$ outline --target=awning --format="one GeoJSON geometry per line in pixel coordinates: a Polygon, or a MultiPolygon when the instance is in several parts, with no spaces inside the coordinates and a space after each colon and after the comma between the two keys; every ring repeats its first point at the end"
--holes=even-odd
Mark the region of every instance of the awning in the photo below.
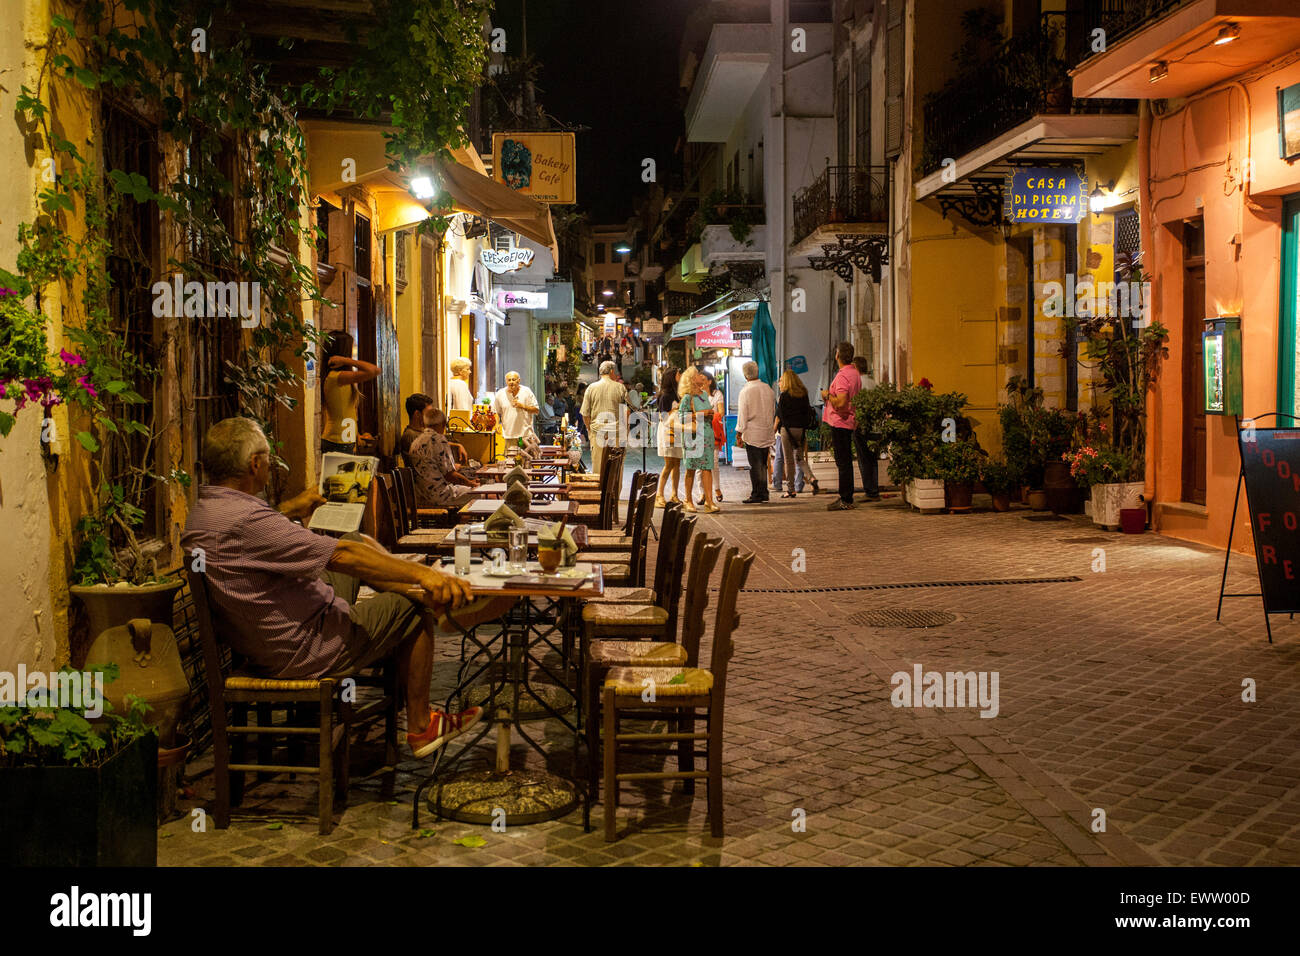
{"type": "Polygon", "coordinates": [[[434,164],[438,185],[451,194],[456,210],[486,217],[513,231],[550,249],[553,262],[558,264],[558,250],[553,228],[549,206],[520,195],[507,186],[489,178],[466,166],[453,162],[437,160],[434,164]]]}
{"type": "Polygon", "coordinates": [[[752,301],[735,305],[718,312],[698,315],[673,323],[670,339],[683,338],[705,329],[721,325],[729,324],[729,316],[734,312],[744,309],[753,309],[757,307],[757,301],[752,301]]]}

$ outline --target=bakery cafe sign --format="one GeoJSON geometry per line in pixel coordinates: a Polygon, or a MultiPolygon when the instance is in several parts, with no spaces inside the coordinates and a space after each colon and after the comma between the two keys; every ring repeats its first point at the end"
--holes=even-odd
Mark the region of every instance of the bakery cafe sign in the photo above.
{"type": "Polygon", "coordinates": [[[481,262],[492,272],[496,274],[502,274],[527,267],[532,261],[535,254],[534,250],[524,247],[518,247],[503,252],[485,248],[481,250],[480,255],[481,262]]]}

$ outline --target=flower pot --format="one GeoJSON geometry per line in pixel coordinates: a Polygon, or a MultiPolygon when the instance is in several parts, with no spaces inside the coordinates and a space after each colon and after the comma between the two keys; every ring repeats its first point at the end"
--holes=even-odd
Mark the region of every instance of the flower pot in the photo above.
{"type": "Polygon", "coordinates": [[[945,492],[947,507],[950,512],[964,513],[971,510],[973,487],[970,483],[945,483],[945,492]]]}
{"type": "Polygon", "coordinates": [[[998,492],[991,495],[993,512],[1008,512],[1011,507],[1011,496],[1010,492],[998,492]]]}
{"type": "Polygon", "coordinates": [[[157,819],[160,824],[177,816],[178,792],[186,758],[192,747],[192,742],[188,736],[177,735],[176,746],[158,750],[157,819]]]}
{"type": "Polygon", "coordinates": [[[138,586],[73,586],[69,592],[81,599],[88,612],[91,644],[83,665],[84,670],[115,662],[119,668],[120,678],[105,685],[105,697],[119,715],[127,712],[126,695],[136,695],[151,708],[145,720],[158,729],[160,747],[174,747],[176,727],[190,690],[171,625],[173,598],[182,585],[177,579],[165,582],[138,586]]]}
{"type": "Polygon", "coordinates": [[[1044,491],[1046,495],[1048,508],[1056,514],[1076,514],[1082,512],[1083,502],[1083,490],[1072,483],[1067,487],[1046,487],[1044,491]]]}
{"type": "Polygon", "coordinates": [[[1048,501],[1046,491],[1039,489],[1028,490],[1027,498],[1027,502],[1034,511],[1048,511],[1048,501]]]}
{"type": "Polygon", "coordinates": [[[1146,530],[1147,518],[1147,511],[1145,507],[1138,508],[1124,508],[1120,510],[1120,522],[1121,530],[1127,534],[1141,534],[1146,530]]]}
{"type": "Polygon", "coordinates": [[[55,766],[11,767],[0,769],[0,821],[22,821],[22,825],[0,825],[0,861],[25,866],[91,867],[96,866],[155,866],[157,855],[157,737],[146,733],[97,766],[55,766]]]}
{"type": "Polygon", "coordinates": [[[1098,484],[1092,485],[1092,519],[1095,526],[1110,529],[1118,529],[1120,522],[1120,513],[1121,509],[1142,507],[1141,496],[1144,490],[1144,482],[1098,484]]]}
{"type": "Polygon", "coordinates": [[[927,512],[939,512],[945,507],[946,501],[945,486],[943,481],[938,479],[915,479],[910,485],[909,502],[912,506],[927,512]]]}
{"type": "Polygon", "coordinates": [[[1043,485],[1044,489],[1063,488],[1075,488],[1076,484],[1070,474],[1070,465],[1064,461],[1052,461],[1045,464],[1043,485]]]}

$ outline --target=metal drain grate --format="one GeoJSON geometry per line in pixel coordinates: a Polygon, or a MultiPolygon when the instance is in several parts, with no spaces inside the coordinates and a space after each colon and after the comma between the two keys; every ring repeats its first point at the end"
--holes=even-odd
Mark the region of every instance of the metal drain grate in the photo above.
{"type": "Polygon", "coordinates": [[[851,615],[848,619],[850,623],[860,626],[873,627],[926,628],[941,626],[956,621],[956,615],[946,611],[929,609],[882,608],[851,615]]]}
{"type": "MultiPolygon", "coordinates": [[[[835,587],[783,588],[743,588],[744,593],[789,594],[807,594],[891,590],[944,587],[976,587],[1078,582],[1083,580],[1077,576],[1032,578],[952,581],[915,582],[888,584],[839,586],[835,587]]],[[[718,587],[713,587],[709,590],[716,591],[718,587]]]]}

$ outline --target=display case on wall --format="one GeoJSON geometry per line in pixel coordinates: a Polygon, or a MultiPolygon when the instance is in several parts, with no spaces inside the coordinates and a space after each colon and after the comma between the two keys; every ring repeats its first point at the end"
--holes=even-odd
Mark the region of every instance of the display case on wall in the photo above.
{"type": "Polygon", "coordinates": [[[1242,415],[1242,349],[1239,317],[1206,318],[1202,339],[1203,350],[1204,410],[1207,415],[1242,415]]]}

